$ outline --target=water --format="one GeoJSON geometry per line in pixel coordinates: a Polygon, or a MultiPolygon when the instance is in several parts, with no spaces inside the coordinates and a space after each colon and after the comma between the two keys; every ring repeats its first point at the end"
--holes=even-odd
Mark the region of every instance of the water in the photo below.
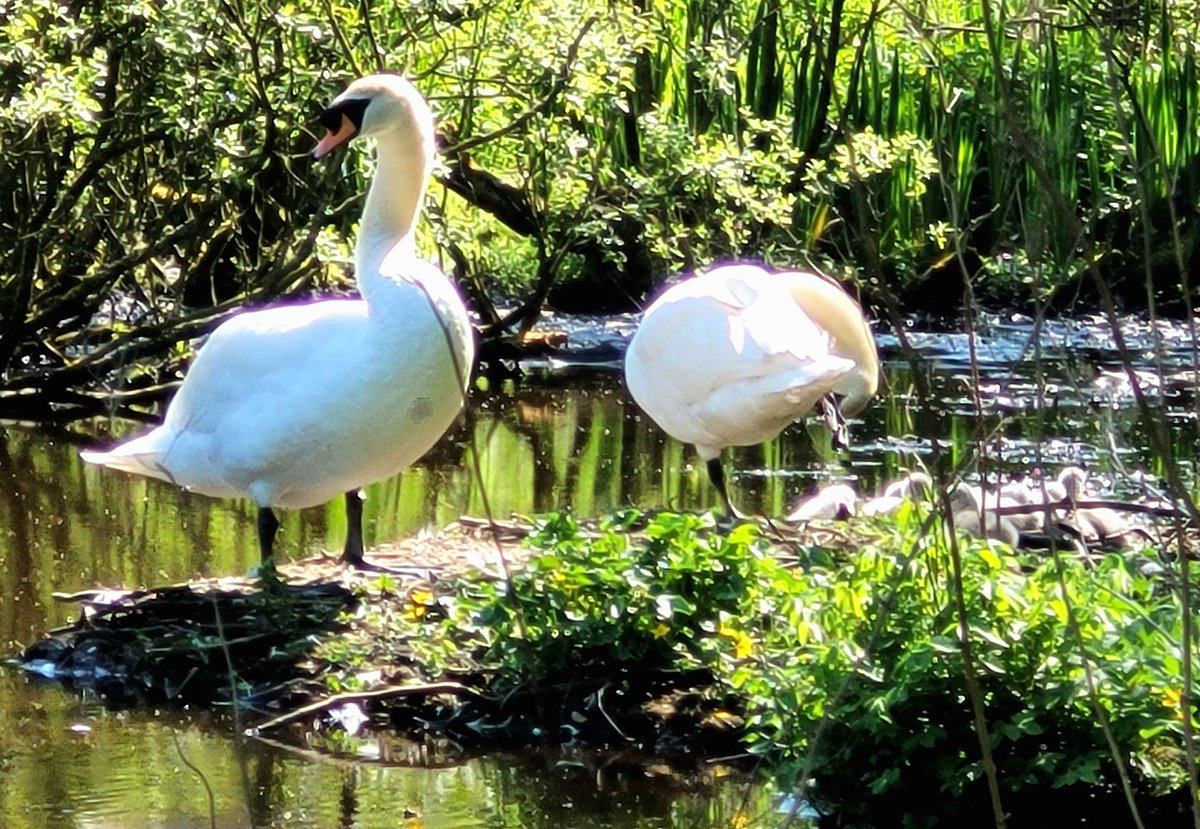
{"type": "Polygon", "coordinates": [[[385,763],[381,761],[338,759],[305,749],[252,740],[239,745],[230,738],[228,724],[219,718],[175,712],[112,713],[92,708],[52,688],[32,686],[12,673],[0,674],[0,719],[8,725],[0,734],[0,825],[10,829],[201,827],[276,827],[323,829],[327,827],[457,829],[516,827],[683,827],[730,824],[737,813],[765,813],[771,805],[761,792],[713,777],[697,782],[650,778],[626,765],[583,758],[522,756],[477,759],[451,766],[385,763]]]}
{"type": "MultiPolygon", "coordinates": [[[[655,778],[606,758],[567,756],[471,759],[422,756],[411,747],[371,743],[339,753],[232,739],[233,724],[223,716],[188,712],[109,712],[11,671],[0,671],[0,827],[211,826],[206,780],[213,793],[216,826],[633,827],[779,824],[769,792],[740,780],[655,778]],[[404,824],[406,808],[420,815],[420,824],[404,824]]],[[[908,335],[923,359],[917,369],[934,392],[931,408],[915,399],[912,369],[892,335],[880,335],[888,375],[885,394],[852,429],[854,448],[840,458],[820,425],[797,425],[766,446],[728,451],[735,500],[744,508],[775,515],[821,481],[850,479],[867,489],[940,451],[950,462],[969,461],[985,451],[991,469],[1022,470],[1083,462],[1121,489],[1129,471],[1158,469],[1107,333],[1093,321],[1052,324],[1036,332],[1028,319],[991,319],[976,343],[983,417],[977,416],[966,336],[913,329],[908,335]]],[[[697,510],[715,506],[716,496],[689,450],[665,438],[628,401],[605,346],[627,334],[629,322],[617,319],[576,329],[572,336],[589,347],[579,364],[527,363],[527,379],[476,393],[475,423],[458,427],[415,468],[367,490],[367,539],[382,542],[446,524],[463,514],[482,515],[481,487],[470,472],[468,446],[480,448],[483,485],[498,517],[571,507],[582,517],[630,504],[697,510]]],[[[54,594],[101,585],[148,586],[204,575],[242,573],[258,562],[253,510],[246,504],[192,496],[164,484],[84,467],[76,452],[139,428],[123,422],[89,421],[54,432],[9,427],[0,441],[0,643],[8,654],[74,616],[76,605],[54,601],[54,594]]],[[[1149,326],[1131,319],[1127,333],[1145,369],[1157,340],[1162,349],[1164,377],[1147,377],[1156,415],[1165,419],[1184,475],[1192,479],[1197,435],[1191,343],[1184,326],[1149,326]]],[[[277,545],[284,558],[340,547],[344,531],[342,505],[285,513],[277,545]]]]}

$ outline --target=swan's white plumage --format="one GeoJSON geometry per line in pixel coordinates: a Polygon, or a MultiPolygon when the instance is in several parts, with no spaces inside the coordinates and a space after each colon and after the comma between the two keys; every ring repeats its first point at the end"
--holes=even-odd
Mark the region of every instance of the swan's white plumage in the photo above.
{"type": "Polygon", "coordinates": [[[628,389],[639,406],[668,434],[695,447],[704,461],[717,457],[724,446],[757,444],[776,436],[786,425],[801,417],[857,367],[853,359],[833,353],[829,335],[792,296],[790,281],[753,265],[734,265],[719,267],[671,286],[647,309],[626,353],[625,374],[628,389]]]}
{"type": "Polygon", "coordinates": [[[841,399],[839,407],[843,415],[853,415],[862,410],[877,390],[879,370],[877,351],[872,333],[858,303],[844,290],[829,278],[813,272],[797,271],[777,274],[773,277],[785,284],[791,299],[830,337],[830,349],[833,354],[853,361],[855,366],[836,383],[832,391],[841,399]]]}
{"type": "Polygon", "coordinates": [[[858,502],[857,494],[853,487],[847,484],[831,484],[821,489],[816,493],[794,503],[784,521],[802,523],[813,520],[823,519],[827,520],[848,518],[855,513],[858,502]]]}
{"type": "Polygon", "coordinates": [[[358,98],[368,100],[358,134],[377,138],[379,161],[366,205],[356,255],[361,300],[340,299],[274,307],[238,314],[216,329],[201,349],[159,427],[106,452],[82,452],[87,462],[165,480],[207,496],[250,498],[261,507],[301,508],[320,504],[340,494],[395,474],[425,454],[449,427],[460,410],[474,352],[470,322],[460,295],[438,268],[413,254],[412,232],[433,159],[433,123],[427,105],[406,80],[382,74],[356,81],[333,103],[358,98]]]}
{"type": "Polygon", "coordinates": [[[865,516],[889,515],[895,513],[905,501],[930,501],[933,493],[933,483],[929,475],[921,471],[913,471],[887,485],[882,494],[861,503],[858,512],[865,516]]]}

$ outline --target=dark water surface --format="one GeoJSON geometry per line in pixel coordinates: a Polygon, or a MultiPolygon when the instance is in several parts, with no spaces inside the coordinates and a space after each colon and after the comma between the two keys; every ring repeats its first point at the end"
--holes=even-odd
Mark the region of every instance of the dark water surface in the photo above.
{"type": "Polygon", "coordinates": [[[375,747],[342,757],[254,740],[236,745],[224,718],[202,716],[197,722],[178,712],[105,713],[53,688],[34,686],[11,672],[0,674],[0,719],[7,727],[0,734],[0,825],[8,829],[86,827],[173,827],[221,827],[330,827],[456,829],[524,827],[680,827],[737,825],[739,813],[760,820],[773,807],[761,791],[708,776],[695,784],[653,779],[627,765],[569,757],[493,757],[446,765],[431,764],[415,752],[375,747]]]}
{"type": "MultiPolygon", "coordinates": [[[[785,821],[764,789],[704,776],[686,786],[650,779],[607,758],[486,758],[444,768],[409,748],[368,744],[342,754],[231,739],[233,724],[221,715],[109,712],[11,670],[0,669],[0,827],[210,826],[209,785],[218,826],[639,827],[780,825],[785,821]],[[405,824],[405,809],[420,814],[419,823],[405,824]]],[[[916,377],[894,334],[879,333],[887,369],[887,388],[852,429],[854,447],[839,457],[817,423],[796,425],[775,442],[727,452],[736,501],[746,509],[779,516],[795,497],[828,480],[853,480],[865,489],[930,458],[934,447],[971,476],[982,450],[991,469],[1022,471],[1083,462],[1121,490],[1134,470],[1159,471],[1108,332],[1094,320],[1034,326],[1027,318],[991,319],[974,341],[978,378],[970,367],[971,340],[962,333],[906,332],[921,357],[916,377]],[[916,378],[932,388],[930,406],[918,399],[916,378]]],[[[630,320],[571,322],[574,343],[592,348],[570,363],[528,362],[524,379],[477,393],[474,427],[460,426],[417,466],[367,490],[367,539],[380,543],[445,525],[463,514],[483,515],[480,485],[468,471],[468,444],[479,447],[485,491],[497,516],[570,508],[583,517],[628,504],[696,510],[712,507],[716,497],[689,449],[663,437],[628,401],[606,346],[623,341],[630,320]]],[[[188,494],[164,484],[84,466],[77,451],[142,427],[122,422],[90,421],[52,432],[11,425],[0,438],[0,646],[11,654],[50,628],[70,622],[77,606],[56,602],[52,595],[102,585],[149,586],[201,575],[241,574],[257,563],[254,512],[249,505],[188,494]]],[[[1167,423],[1177,466],[1194,481],[1197,430],[1194,353],[1187,326],[1126,321],[1126,329],[1158,418],[1167,423]]],[[[278,547],[285,558],[340,547],[345,528],[342,507],[333,505],[283,515],[278,547]]]]}

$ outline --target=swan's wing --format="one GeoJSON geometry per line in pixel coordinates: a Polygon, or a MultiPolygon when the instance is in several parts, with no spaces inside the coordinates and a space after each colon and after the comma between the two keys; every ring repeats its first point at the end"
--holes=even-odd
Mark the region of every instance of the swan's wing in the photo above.
{"type": "Polygon", "coordinates": [[[340,357],[355,353],[367,321],[367,305],[359,300],[330,300],[321,302],[271,308],[239,314],[218,327],[200,349],[166,414],[164,425],[175,430],[212,431],[229,408],[259,396],[265,402],[281,389],[298,393],[297,379],[316,390],[324,377],[348,369],[340,357]]]}
{"type": "Polygon", "coordinates": [[[428,308],[436,314],[435,327],[431,344],[434,349],[446,349],[449,355],[453,349],[453,363],[461,378],[465,389],[474,363],[475,351],[475,333],[461,295],[453,282],[434,264],[413,254],[402,245],[397,245],[380,266],[380,275],[394,282],[411,284],[416,290],[407,295],[406,301],[423,309],[428,308]]]}
{"type": "Polygon", "coordinates": [[[787,374],[814,365],[841,367],[851,365],[846,361],[828,363],[829,337],[792,301],[785,287],[766,274],[752,280],[753,273],[724,276],[724,271],[743,271],[729,267],[676,285],[649,308],[631,343],[627,357],[627,371],[649,376],[647,385],[665,381],[686,398],[700,398],[716,389],[740,380],[787,374]]]}
{"type": "Polygon", "coordinates": [[[303,305],[283,306],[235,315],[216,329],[201,348],[169,406],[162,426],[105,451],[84,451],[80,456],[87,462],[215,492],[225,489],[212,469],[219,453],[228,452],[232,446],[253,447],[247,455],[275,451],[298,415],[312,411],[328,413],[328,398],[336,395],[336,385],[359,369],[346,365],[342,355],[358,353],[357,345],[366,323],[366,306],[360,301],[336,300],[303,305]],[[213,435],[220,435],[220,445],[214,444],[213,435]],[[179,457],[187,457],[181,468],[179,457]]]}
{"type": "Polygon", "coordinates": [[[740,269],[720,269],[673,287],[649,308],[631,343],[626,361],[626,381],[636,401],[664,430],[679,439],[710,449],[724,445],[757,443],[774,435],[791,420],[801,416],[855,364],[830,353],[828,337],[791,299],[784,285],[762,273],[740,269]]]}

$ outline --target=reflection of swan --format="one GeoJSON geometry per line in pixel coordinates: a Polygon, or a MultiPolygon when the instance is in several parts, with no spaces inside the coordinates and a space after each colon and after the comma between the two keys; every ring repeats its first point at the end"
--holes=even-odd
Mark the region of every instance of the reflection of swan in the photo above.
{"type": "Polygon", "coordinates": [[[268,558],[278,523],[271,507],[299,508],[317,505],[345,492],[350,525],[342,560],[363,565],[360,486],[391,476],[421,457],[443,434],[459,413],[474,351],[471,326],[459,294],[437,267],[416,257],[412,233],[434,157],[434,124],[428,105],[408,82],[396,76],[374,75],[355,81],[320,117],[328,132],[313,152],[318,158],[356,135],[375,137],[378,147],[377,171],[366,201],[356,249],[356,273],[362,300],[334,300],[279,306],[235,316],[215,330],[197,356],[159,428],[106,452],[82,452],[86,461],[167,481],[210,496],[251,498],[257,505],[260,549],[268,558]]]}
{"type": "Polygon", "coordinates": [[[719,455],[724,446],[756,445],[772,438],[831,392],[844,398],[844,413],[853,414],[863,407],[877,387],[878,365],[874,342],[857,303],[838,286],[812,273],[771,274],[755,265],[731,265],[716,268],[670,287],[647,309],[626,353],[625,376],[633,400],[670,436],[695,446],[729,515],[737,515],[728,496],[719,455]]]}

